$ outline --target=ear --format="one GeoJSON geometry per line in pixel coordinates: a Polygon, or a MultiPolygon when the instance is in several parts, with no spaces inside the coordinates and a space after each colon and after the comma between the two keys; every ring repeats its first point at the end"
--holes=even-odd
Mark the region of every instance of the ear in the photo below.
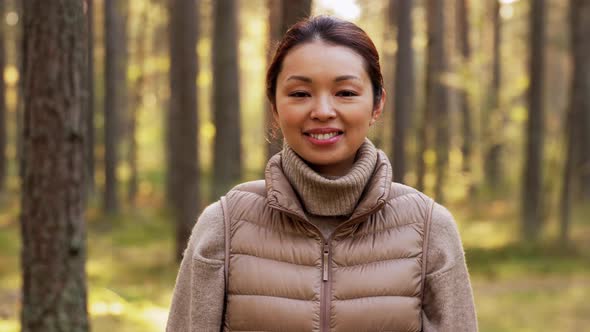
{"type": "Polygon", "coordinates": [[[386,93],[385,89],[382,89],[382,92],[381,97],[379,102],[375,107],[372,114],[372,119],[371,119],[369,124],[370,126],[374,124],[382,114],[386,99],[386,93]]]}
{"type": "Polygon", "coordinates": [[[274,123],[279,123],[279,119],[278,112],[276,106],[277,105],[272,103],[270,104],[271,110],[271,114],[272,112],[273,120],[276,122],[274,123]]]}

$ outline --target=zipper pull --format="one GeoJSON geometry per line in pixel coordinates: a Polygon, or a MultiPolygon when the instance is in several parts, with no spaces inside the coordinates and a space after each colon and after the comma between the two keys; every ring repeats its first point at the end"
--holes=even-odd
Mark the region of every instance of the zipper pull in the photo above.
{"type": "Polygon", "coordinates": [[[328,279],[329,259],[329,248],[328,243],[325,243],[324,245],[323,258],[323,281],[327,281],[328,279]]]}

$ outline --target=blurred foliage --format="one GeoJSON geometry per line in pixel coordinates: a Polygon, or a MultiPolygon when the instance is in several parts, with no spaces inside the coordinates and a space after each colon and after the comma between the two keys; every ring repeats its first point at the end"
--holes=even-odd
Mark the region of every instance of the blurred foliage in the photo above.
{"type": "MultiPolygon", "coordinates": [[[[88,309],[91,316],[91,324],[94,331],[162,331],[166,321],[170,299],[178,267],[171,255],[173,246],[173,231],[163,210],[146,205],[130,213],[105,220],[93,207],[88,211],[88,251],[87,274],[89,289],[89,300],[88,309]]],[[[7,332],[18,331],[18,312],[20,277],[18,265],[19,249],[19,239],[16,210],[11,213],[0,216],[0,331],[7,332]]],[[[145,202],[150,200],[141,199],[145,202]]]]}

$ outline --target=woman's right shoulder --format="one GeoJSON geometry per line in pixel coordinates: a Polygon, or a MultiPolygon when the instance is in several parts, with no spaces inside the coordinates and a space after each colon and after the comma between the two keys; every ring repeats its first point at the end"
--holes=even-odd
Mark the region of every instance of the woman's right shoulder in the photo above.
{"type": "Polygon", "coordinates": [[[224,216],[220,201],[216,201],[205,208],[194,225],[189,243],[189,247],[193,248],[192,254],[194,259],[198,259],[205,262],[216,264],[223,263],[225,254],[224,249],[225,245],[224,230],[224,216]]]}
{"type": "MultiPolygon", "coordinates": [[[[210,263],[223,263],[225,256],[225,225],[223,208],[220,199],[206,207],[198,218],[193,228],[189,242],[189,249],[192,249],[193,259],[198,259],[210,263]]],[[[265,180],[257,180],[243,183],[236,186],[227,193],[236,192],[247,192],[266,197],[265,180]]]]}
{"type": "Polygon", "coordinates": [[[232,188],[228,194],[232,192],[246,192],[256,194],[265,197],[267,193],[266,185],[266,181],[264,180],[255,180],[253,181],[245,182],[237,185],[233,188],[232,188]]]}

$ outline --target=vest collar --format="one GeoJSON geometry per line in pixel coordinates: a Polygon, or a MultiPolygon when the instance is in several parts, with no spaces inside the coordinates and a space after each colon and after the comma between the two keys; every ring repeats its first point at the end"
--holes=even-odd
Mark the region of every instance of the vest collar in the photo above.
{"type": "Polygon", "coordinates": [[[342,176],[323,176],[311,168],[290,146],[285,143],[281,155],[281,161],[282,171],[297,194],[306,212],[316,216],[335,216],[346,217],[350,216],[357,205],[366,186],[373,174],[377,159],[377,150],[369,139],[365,139],[364,143],[360,146],[356,154],[354,163],[348,172],[342,176]]]}
{"type": "MultiPolygon", "coordinates": [[[[269,161],[265,171],[265,175],[267,194],[267,201],[269,206],[294,215],[303,220],[307,220],[301,201],[284,173],[281,164],[282,152],[273,156],[269,161]]],[[[390,192],[392,176],[391,165],[387,157],[383,151],[378,150],[376,165],[372,175],[367,184],[356,207],[354,209],[348,220],[356,219],[362,216],[380,208],[388,198],[390,192]]]]}

